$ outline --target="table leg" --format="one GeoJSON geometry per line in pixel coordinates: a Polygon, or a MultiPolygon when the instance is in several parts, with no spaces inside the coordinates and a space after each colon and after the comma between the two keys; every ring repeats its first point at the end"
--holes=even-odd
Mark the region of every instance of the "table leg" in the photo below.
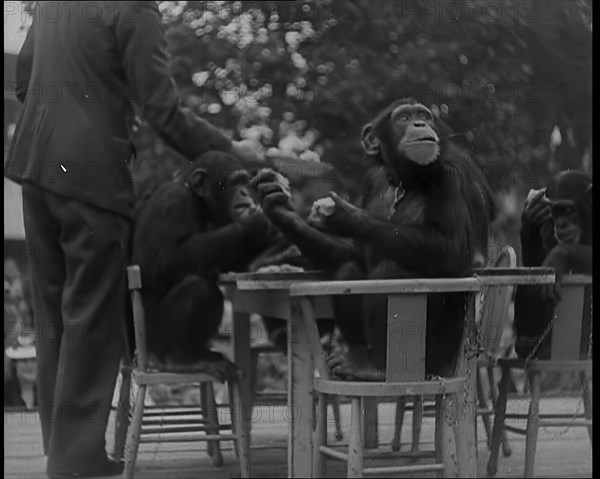
{"type": "Polygon", "coordinates": [[[252,416],[252,373],[251,369],[252,365],[250,343],[250,315],[246,313],[242,313],[234,312],[233,323],[233,360],[241,370],[243,375],[239,385],[242,404],[240,408],[247,433],[249,438],[250,428],[250,423],[252,416]]]}
{"type": "Polygon", "coordinates": [[[310,344],[301,312],[297,305],[293,305],[291,319],[288,323],[288,397],[287,419],[289,423],[288,446],[288,477],[311,477],[313,460],[313,427],[314,419],[313,386],[314,367],[310,344]]]}

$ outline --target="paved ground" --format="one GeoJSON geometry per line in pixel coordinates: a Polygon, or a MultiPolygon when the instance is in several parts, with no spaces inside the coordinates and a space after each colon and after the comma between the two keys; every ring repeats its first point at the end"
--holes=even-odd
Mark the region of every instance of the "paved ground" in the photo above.
{"type": "MultiPolygon", "coordinates": [[[[235,458],[229,442],[222,445],[224,465],[221,469],[214,468],[205,452],[205,443],[141,444],[136,479],[161,479],[178,478],[187,479],[232,477],[236,474],[235,458]]],[[[536,459],[536,477],[592,477],[592,450],[586,428],[572,428],[548,429],[542,428],[539,433],[538,448],[536,459]]],[[[45,459],[42,455],[41,436],[38,416],[34,413],[15,413],[5,412],[4,431],[5,478],[45,479],[45,459]]],[[[287,473],[287,427],[284,408],[280,406],[263,406],[255,410],[252,440],[252,475],[256,477],[285,477],[287,473]]],[[[524,437],[510,434],[510,440],[514,452],[510,458],[500,458],[498,477],[522,477],[524,461],[524,437]]],[[[392,437],[394,408],[387,403],[379,406],[380,451],[387,451],[392,437]]],[[[578,399],[547,399],[542,401],[541,412],[566,413],[574,412],[578,405],[578,399]]],[[[481,477],[485,477],[488,452],[485,443],[483,427],[479,427],[479,469],[481,477]]],[[[431,448],[433,437],[433,418],[425,418],[422,431],[422,449],[431,448]]],[[[345,470],[341,463],[329,462],[327,477],[345,477],[345,470]]],[[[407,413],[402,438],[403,450],[409,449],[411,413],[407,413]]],[[[513,412],[527,411],[526,401],[515,400],[508,404],[513,412]]],[[[341,410],[343,430],[347,432],[349,421],[349,405],[342,405],[341,410]]],[[[111,416],[107,438],[108,451],[112,450],[113,421],[111,416]]],[[[336,443],[331,436],[329,442],[336,443]]]]}

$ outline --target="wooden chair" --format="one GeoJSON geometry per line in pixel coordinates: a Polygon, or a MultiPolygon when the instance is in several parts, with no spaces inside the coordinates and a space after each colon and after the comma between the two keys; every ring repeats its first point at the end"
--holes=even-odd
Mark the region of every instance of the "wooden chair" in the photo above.
{"type": "Polygon", "coordinates": [[[526,436],[524,477],[533,477],[538,431],[539,427],[587,427],[592,441],[592,398],[590,384],[592,368],[591,351],[591,290],[592,280],[591,276],[577,275],[563,276],[562,287],[562,299],[554,311],[555,316],[551,330],[550,359],[498,359],[502,372],[492,436],[491,452],[487,468],[489,477],[497,473],[498,456],[502,433],[506,430],[526,436]],[[584,417],[560,414],[539,414],[539,405],[541,394],[541,372],[579,372],[582,380],[582,398],[584,409],[584,417]],[[530,386],[531,396],[528,414],[506,414],[507,397],[510,371],[513,367],[526,370],[530,386]],[[527,425],[525,430],[506,425],[505,418],[523,419],[527,417],[527,425]]]}
{"type": "MultiPolygon", "coordinates": [[[[137,363],[130,378],[137,386],[133,416],[129,427],[125,452],[125,477],[133,479],[138,450],[140,442],[175,442],[208,441],[207,450],[218,464],[221,450],[217,447],[220,441],[233,441],[238,460],[241,477],[250,477],[249,446],[249,435],[242,417],[245,412],[245,406],[241,401],[237,379],[228,381],[230,396],[230,405],[231,425],[218,425],[217,414],[212,383],[219,380],[210,375],[199,372],[180,373],[149,371],[147,358],[144,310],[141,297],[141,276],[139,266],[134,265],[127,268],[128,284],[132,299],[136,347],[135,356],[137,363]],[[160,413],[152,419],[144,418],[144,403],[148,385],[155,384],[199,384],[201,389],[202,411],[206,418],[197,425],[181,420],[175,425],[168,425],[169,414],[160,413]],[[233,434],[219,434],[219,430],[231,429],[233,434]]],[[[123,428],[125,405],[117,414],[117,427],[123,428]]],[[[125,391],[122,386],[120,402],[129,403],[129,387],[125,398],[125,391]]]]}
{"type": "MultiPolygon", "coordinates": [[[[500,353],[500,340],[508,319],[508,310],[514,289],[512,285],[505,284],[497,286],[487,287],[483,291],[484,297],[483,310],[478,311],[477,326],[482,336],[481,353],[478,359],[477,384],[477,393],[479,406],[476,413],[481,416],[488,439],[488,449],[491,445],[492,430],[489,417],[494,413],[493,405],[497,402],[498,390],[495,378],[495,363],[500,353]],[[487,369],[487,377],[492,398],[492,404],[488,404],[488,398],[484,385],[487,378],[483,371],[487,369]]],[[[504,274],[513,270],[517,267],[517,258],[514,249],[510,246],[505,246],[501,250],[492,267],[479,269],[475,272],[481,276],[497,273],[504,274]]],[[[412,437],[411,451],[418,451],[420,438],[422,420],[424,413],[424,398],[420,396],[413,396],[412,437]]],[[[407,398],[398,398],[396,407],[395,428],[391,446],[393,451],[399,451],[402,426],[406,406],[407,398]]],[[[502,436],[503,453],[505,457],[511,456],[511,451],[505,432],[502,436]]]]}
{"type": "MultiPolygon", "coordinates": [[[[330,457],[346,461],[348,465],[348,477],[361,477],[366,474],[418,473],[436,471],[438,475],[443,475],[456,465],[460,476],[474,477],[476,473],[476,443],[473,419],[467,416],[473,409],[467,405],[474,395],[474,376],[476,365],[475,358],[462,354],[458,362],[456,376],[439,380],[425,380],[425,337],[428,293],[453,292],[478,292],[482,287],[480,281],[474,278],[455,279],[430,279],[350,281],[336,281],[329,283],[307,283],[291,286],[290,295],[297,298],[301,306],[307,336],[311,341],[318,377],[314,379],[314,390],[319,402],[313,443],[314,447],[312,477],[324,477],[325,459],[330,457]],[[345,295],[346,294],[384,294],[388,296],[388,332],[386,380],[382,382],[351,382],[330,379],[315,320],[312,299],[317,296],[345,295]],[[377,457],[364,451],[365,402],[374,398],[397,398],[424,394],[436,396],[435,450],[415,453],[386,454],[387,457],[419,457],[434,458],[434,464],[402,465],[387,467],[364,467],[365,459],[377,457]],[[351,426],[348,450],[344,453],[327,446],[326,395],[350,397],[351,401],[351,426]],[[457,405],[461,418],[452,426],[457,454],[451,456],[448,442],[451,438],[449,432],[451,426],[446,417],[452,404],[457,405]]],[[[460,351],[466,351],[474,339],[475,297],[470,293],[465,321],[465,333],[460,351]]]]}
{"type": "MultiPolygon", "coordinates": [[[[491,446],[492,429],[489,417],[495,413],[494,407],[498,397],[498,388],[495,375],[496,371],[496,361],[505,353],[501,349],[501,340],[503,332],[509,319],[509,309],[515,286],[505,284],[503,285],[486,287],[483,292],[485,296],[483,301],[478,324],[478,328],[481,340],[481,348],[478,360],[478,371],[477,378],[478,400],[479,405],[477,411],[483,422],[487,438],[488,450],[491,446]],[[489,385],[489,393],[491,397],[491,405],[485,387],[486,378],[489,385]]],[[[492,268],[487,268],[476,271],[478,275],[482,277],[496,273],[503,273],[517,268],[517,259],[515,250],[510,246],[504,246],[500,252],[492,268]]],[[[504,457],[508,457],[513,453],[505,433],[504,432],[501,437],[504,457]]]]}

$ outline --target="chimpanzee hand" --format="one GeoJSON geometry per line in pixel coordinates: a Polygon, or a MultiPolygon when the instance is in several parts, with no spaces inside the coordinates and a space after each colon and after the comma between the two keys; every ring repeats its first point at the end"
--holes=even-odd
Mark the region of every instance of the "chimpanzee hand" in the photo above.
{"type": "Polygon", "coordinates": [[[262,208],[265,213],[275,224],[279,225],[294,222],[298,218],[291,203],[291,196],[287,179],[279,173],[270,169],[263,169],[251,180],[251,184],[255,186],[258,192],[262,208]]]}
{"type": "Polygon", "coordinates": [[[522,215],[522,223],[528,225],[538,227],[547,221],[551,220],[551,212],[550,203],[545,194],[545,188],[537,191],[534,195],[527,199],[525,203],[522,215]]]}
{"type": "Polygon", "coordinates": [[[243,229],[246,236],[251,242],[262,242],[267,240],[272,233],[273,227],[270,221],[261,209],[257,208],[240,217],[237,222],[243,229]]]}
{"type": "Polygon", "coordinates": [[[340,197],[334,192],[330,192],[329,197],[335,202],[335,207],[332,214],[323,218],[322,223],[324,228],[330,232],[342,236],[355,236],[360,231],[364,229],[370,218],[367,212],[362,209],[356,207],[340,197]]]}
{"type": "Polygon", "coordinates": [[[556,280],[554,284],[541,285],[541,293],[543,298],[555,305],[561,300],[561,287],[562,277],[570,272],[569,259],[569,251],[561,245],[556,245],[550,252],[543,263],[543,267],[551,267],[555,269],[556,280]]]}

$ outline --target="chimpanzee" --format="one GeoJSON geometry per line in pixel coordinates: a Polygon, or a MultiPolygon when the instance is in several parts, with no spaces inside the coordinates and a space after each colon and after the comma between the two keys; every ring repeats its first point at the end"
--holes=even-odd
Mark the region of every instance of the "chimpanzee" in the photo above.
{"type": "MultiPolygon", "coordinates": [[[[332,214],[306,222],[300,219],[269,174],[258,175],[259,191],[264,212],[316,267],[327,269],[335,280],[431,277],[456,277],[470,275],[476,254],[486,258],[489,225],[495,208],[492,195],[482,173],[465,153],[439,136],[433,116],[429,109],[412,99],[394,101],[362,130],[362,144],[365,152],[379,164],[367,174],[360,208],[353,206],[332,192],[329,196],[335,204],[332,214]]],[[[382,380],[385,372],[387,329],[387,304],[385,295],[345,297],[334,305],[337,324],[350,348],[351,357],[337,355],[330,359],[329,365],[333,375],[347,379],[382,380]]],[[[454,372],[464,321],[464,294],[439,294],[428,297],[426,373],[448,376],[454,372]]]]}
{"type": "MultiPolygon", "coordinates": [[[[535,346],[552,318],[555,304],[560,300],[561,281],[562,275],[571,273],[592,274],[592,178],[586,174],[578,171],[569,170],[561,172],[554,178],[546,190],[542,189],[534,193],[526,202],[522,215],[521,238],[523,265],[532,267],[539,266],[554,267],[556,274],[556,282],[552,285],[518,287],[515,296],[515,313],[514,326],[517,338],[515,350],[520,357],[527,357],[535,346]]],[[[551,332],[538,348],[536,356],[542,358],[548,355],[551,332]]]]}
{"type": "Polygon", "coordinates": [[[223,315],[223,296],[216,283],[219,272],[239,270],[277,236],[276,230],[257,205],[255,192],[249,185],[250,175],[235,158],[225,153],[215,151],[206,153],[185,168],[175,181],[166,182],[142,198],[135,211],[132,261],[140,266],[142,277],[142,295],[146,316],[148,348],[158,366],[173,371],[197,368],[223,378],[235,373],[235,366],[218,353],[208,350],[208,344],[217,332],[223,315]]]}

